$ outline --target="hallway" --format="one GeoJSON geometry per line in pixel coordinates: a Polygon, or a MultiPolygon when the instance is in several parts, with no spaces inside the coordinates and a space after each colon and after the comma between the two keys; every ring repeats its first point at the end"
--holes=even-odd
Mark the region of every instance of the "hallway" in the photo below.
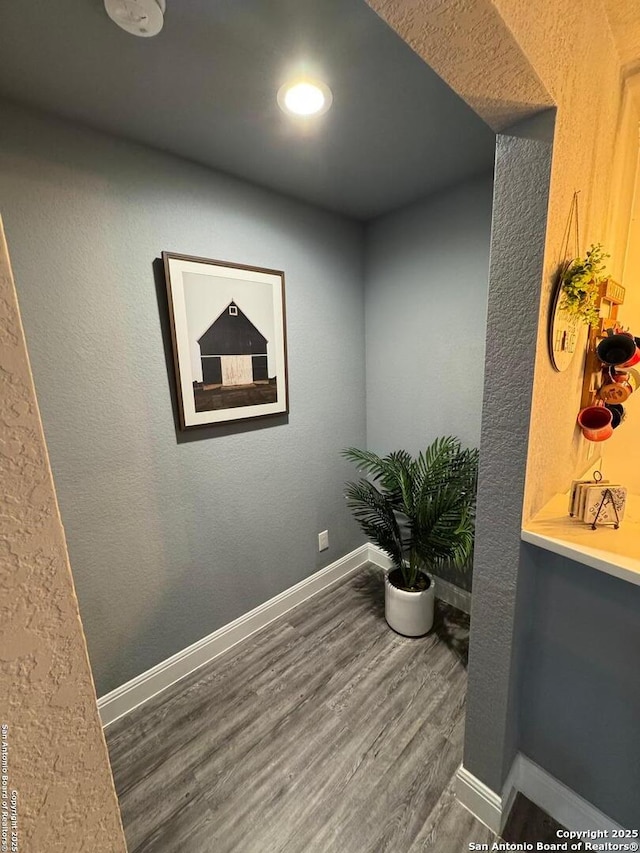
{"type": "Polygon", "coordinates": [[[369,569],[316,596],[107,729],[108,744],[130,853],[232,853],[414,853],[421,850],[460,851],[469,843],[493,840],[493,835],[454,800],[452,778],[462,758],[468,619],[458,611],[439,604],[435,631],[423,639],[411,640],[392,633],[384,621],[381,577],[369,569]]]}

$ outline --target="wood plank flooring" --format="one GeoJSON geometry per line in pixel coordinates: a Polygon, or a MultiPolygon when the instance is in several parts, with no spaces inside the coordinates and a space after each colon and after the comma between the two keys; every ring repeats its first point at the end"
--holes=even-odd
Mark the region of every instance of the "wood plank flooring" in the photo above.
{"type": "MultiPolygon", "coordinates": [[[[539,842],[550,843],[562,841],[558,836],[558,831],[565,828],[520,793],[518,793],[502,834],[502,839],[511,843],[529,842],[535,844],[539,842]]],[[[582,842],[574,842],[576,850],[582,850],[582,842]]]]}
{"type": "Polygon", "coordinates": [[[452,777],[461,761],[466,683],[467,617],[439,603],[435,630],[424,639],[407,639],[393,633],[384,622],[382,577],[376,569],[367,569],[311,599],[107,729],[107,740],[130,853],[417,853],[421,851],[460,853],[471,842],[492,842],[495,837],[454,800],[452,777]]]}

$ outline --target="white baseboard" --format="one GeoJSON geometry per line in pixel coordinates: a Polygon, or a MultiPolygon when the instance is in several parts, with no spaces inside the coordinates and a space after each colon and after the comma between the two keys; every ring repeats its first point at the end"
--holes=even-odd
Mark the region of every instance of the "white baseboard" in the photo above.
{"type": "MultiPolygon", "coordinates": [[[[439,577],[433,576],[435,584],[434,592],[436,597],[468,614],[470,613],[471,605],[471,593],[439,577]]],[[[370,562],[382,569],[386,571],[392,567],[392,562],[388,555],[376,546],[370,544],[370,562]]]]}
{"type": "Polygon", "coordinates": [[[605,830],[609,832],[621,829],[619,825],[523,754],[517,753],[501,795],[496,793],[461,765],[456,775],[456,795],[460,803],[492,831],[500,835],[507,820],[517,793],[521,793],[568,830],[605,830]]]}
{"type": "Polygon", "coordinates": [[[192,672],[258,631],[299,604],[366,565],[370,560],[370,545],[365,544],[249,612],[181,651],[97,700],[102,722],[105,727],[147,701],[192,672]]]}
{"type": "Polygon", "coordinates": [[[517,753],[503,793],[503,801],[512,800],[518,790],[568,830],[605,830],[609,831],[622,829],[617,823],[543,769],[522,753],[517,753]]]}
{"type": "Polygon", "coordinates": [[[503,824],[502,798],[479,779],[461,765],[456,774],[456,796],[459,802],[479,820],[492,831],[498,835],[502,832],[503,824]]]}
{"type": "Polygon", "coordinates": [[[471,592],[455,585],[450,582],[436,576],[434,576],[435,586],[435,596],[445,602],[470,615],[471,607],[471,592]]]}
{"type": "Polygon", "coordinates": [[[383,551],[379,547],[370,543],[368,544],[369,552],[369,561],[374,565],[386,571],[390,569],[393,564],[391,558],[383,551]]]}

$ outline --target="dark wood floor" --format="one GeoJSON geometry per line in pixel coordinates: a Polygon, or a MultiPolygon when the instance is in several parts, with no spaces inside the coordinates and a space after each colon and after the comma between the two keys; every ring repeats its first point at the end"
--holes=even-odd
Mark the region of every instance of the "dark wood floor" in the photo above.
{"type": "MultiPolygon", "coordinates": [[[[564,828],[556,821],[540,809],[520,793],[518,793],[506,824],[502,833],[502,839],[511,843],[518,843],[527,842],[535,844],[539,842],[550,843],[557,843],[565,840],[558,837],[558,831],[564,828]]],[[[573,850],[582,850],[582,842],[574,842],[573,850]]]]}
{"type": "Polygon", "coordinates": [[[452,779],[462,757],[468,623],[460,612],[439,604],[435,631],[422,639],[407,639],[393,633],[384,622],[382,581],[377,570],[366,570],[305,603],[107,729],[107,739],[130,853],[364,853],[414,853],[431,850],[441,853],[460,853],[471,842],[491,842],[495,837],[454,800],[452,779]]]}

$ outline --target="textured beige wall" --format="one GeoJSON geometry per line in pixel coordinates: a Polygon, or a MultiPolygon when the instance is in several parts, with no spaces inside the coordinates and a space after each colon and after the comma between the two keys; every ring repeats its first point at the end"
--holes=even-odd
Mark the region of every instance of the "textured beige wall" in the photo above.
{"type": "Polygon", "coordinates": [[[638,50],[640,43],[640,4],[632,0],[604,0],[605,9],[615,38],[619,54],[627,73],[633,66],[638,64],[639,57],[638,50]]]}
{"type": "MultiPolygon", "coordinates": [[[[602,447],[603,468],[608,478],[625,484],[634,494],[640,494],[640,454],[638,450],[638,431],[640,427],[640,392],[635,392],[625,405],[627,420],[602,447]]],[[[619,313],[620,320],[632,329],[636,335],[640,335],[640,171],[637,176],[634,204],[623,276],[622,281],[626,288],[625,302],[619,313]]]]}
{"type": "Polygon", "coordinates": [[[2,226],[0,221],[0,483],[0,575],[2,591],[0,602],[0,724],[8,726],[5,743],[8,749],[8,791],[17,790],[19,850],[24,853],[124,853],[126,848],[93,686],[79,614],[17,304],[2,226]]]}
{"type": "MultiPolygon", "coordinates": [[[[547,352],[547,319],[553,280],[562,248],[563,236],[574,190],[580,190],[581,251],[594,242],[604,242],[611,252],[611,271],[621,275],[627,237],[638,142],[636,106],[624,91],[620,57],[600,0],[540,0],[534,4],[516,0],[451,0],[368,0],[372,5],[450,85],[496,130],[550,103],[557,106],[549,211],[533,399],[524,517],[534,512],[556,492],[566,489],[572,476],[586,463],[586,447],[575,426],[580,397],[582,365],[579,355],[562,375],[553,370],[547,352]]],[[[518,280],[513,283],[513,298],[518,299],[518,280]]]]}
{"type": "Polygon", "coordinates": [[[556,102],[557,112],[547,237],[532,412],[525,510],[525,517],[533,513],[556,492],[567,488],[570,480],[586,463],[586,444],[574,425],[580,401],[583,361],[578,355],[569,369],[560,375],[552,369],[547,353],[547,321],[552,279],[556,268],[573,190],[580,190],[581,251],[592,242],[602,241],[611,253],[610,268],[615,277],[622,274],[628,231],[638,145],[638,118],[635,107],[623,88],[619,57],[602,6],[595,0],[553,0],[527,5],[518,0],[499,0],[497,7],[556,102]]]}
{"type": "Polygon", "coordinates": [[[490,0],[383,0],[367,0],[368,4],[398,32],[409,45],[497,132],[543,108],[553,106],[553,101],[514,38],[505,26],[499,12],[490,0]]]}

